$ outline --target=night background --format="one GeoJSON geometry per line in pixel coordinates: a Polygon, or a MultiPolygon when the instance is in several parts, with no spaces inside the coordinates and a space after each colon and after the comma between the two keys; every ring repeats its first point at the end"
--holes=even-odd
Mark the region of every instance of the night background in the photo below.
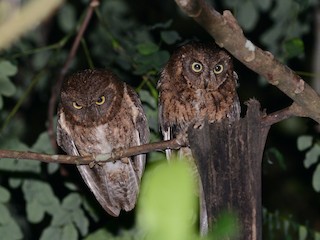
{"type": "MultiPolygon", "coordinates": [[[[152,142],[161,141],[161,136],[158,129],[156,84],[161,70],[175,48],[190,40],[212,41],[212,37],[195,22],[180,11],[174,1],[120,0],[105,0],[95,9],[74,57],[67,68],[67,75],[75,71],[88,68],[110,68],[124,81],[133,86],[140,96],[149,121],[152,142]]],[[[119,218],[108,216],[99,205],[73,165],[6,159],[0,159],[0,235],[2,239],[140,239],[136,220],[137,210],[127,213],[123,212],[119,218]]],[[[48,108],[53,88],[58,80],[75,38],[89,6],[89,0],[66,1],[43,21],[4,49],[0,49],[0,149],[8,149],[52,154],[57,153],[63,154],[62,150],[51,144],[47,130],[49,123],[48,108]]],[[[263,227],[264,239],[320,239],[320,202],[319,125],[311,119],[295,117],[273,125],[270,129],[263,158],[262,195],[264,223],[263,227]]],[[[218,1],[210,0],[211,4],[220,12],[228,8],[234,15],[243,29],[246,37],[259,47],[274,54],[277,59],[295,71],[316,90],[320,92],[320,3],[316,0],[254,0],[238,1],[234,0],[218,1]]],[[[293,101],[278,89],[234,59],[235,70],[240,78],[238,92],[244,114],[246,109],[245,102],[252,98],[257,99],[268,114],[289,106],[293,101]]],[[[0,0],[0,35],[6,34],[1,27],[9,22],[14,13],[32,1],[0,0]]],[[[163,153],[154,152],[148,154],[148,166],[166,160],[163,153]]]]}

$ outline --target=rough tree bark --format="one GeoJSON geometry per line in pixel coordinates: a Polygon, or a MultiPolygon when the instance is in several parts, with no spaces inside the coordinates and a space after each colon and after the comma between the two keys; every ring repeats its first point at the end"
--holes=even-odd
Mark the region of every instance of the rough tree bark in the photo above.
{"type": "Polygon", "coordinates": [[[209,228],[214,224],[221,213],[227,210],[235,213],[238,217],[238,221],[240,225],[240,235],[237,239],[250,240],[258,240],[262,239],[262,223],[261,184],[261,163],[266,139],[270,126],[263,124],[262,118],[265,116],[260,110],[260,104],[255,100],[249,100],[248,105],[247,116],[231,124],[227,121],[211,124],[205,123],[201,129],[190,128],[188,135],[190,145],[197,164],[203,185],[204,193],[208,216],[209,228]]]}

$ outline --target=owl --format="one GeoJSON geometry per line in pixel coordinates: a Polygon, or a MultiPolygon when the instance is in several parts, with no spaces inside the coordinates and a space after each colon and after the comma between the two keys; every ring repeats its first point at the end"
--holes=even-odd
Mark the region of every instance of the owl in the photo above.
{"type": "MultiPolygon", "coordinates": [[[[69,75],[62,84],[58,109],[57,134],[57,143],[67,154],[72,155],[83,156],[91,154],[100,154],[109,153],[116,148],[121,148],[123,149],[147,143],[149,140],[149,130],[146,117],[139,98],[135,91],[125,83],[120,81],[113,73],[107,70],[85,70],[69,75]]],[[[131,157],[126,157],[116,161],[97,164],[92,167],[85,165],[78,165],[77,167],[83,179],[103,208],[112,216],[118,216],[121,209],[128,211],[133,209],[137,200],[141,178],[144,171],[146,158],[145,153],[131,157]]]]}
{"type": "MultiPolygon", "coordinates": [[[[233,65],[232,60],[228,53],[212,43],[191,42],[179,47],[172,55],[162,71],[157,86],[159,93],[159,119],[160,129],[165,140],[169,140],[173,138],[181,138],[186,139],[188,127],[192,125],[199,127],[205,119],[211,122],[218,122],[224,119],[229,119],[230,122],[240,118],[240,105],[236,91],[237,81],[237,76],[233,69],[233,65]]],[[[205,232],[207,227],[207,222],[205,206],[203,198],[201,200],[202,190],[201,182],[189,147],[179,149],[179,155],[189,159],[195,169],[197,179],[199,183],[200,199],[200,224],[201,232],[205,232]]],[[[167,157],[170,158],[171,151],[167,149],[167,157]]]]}

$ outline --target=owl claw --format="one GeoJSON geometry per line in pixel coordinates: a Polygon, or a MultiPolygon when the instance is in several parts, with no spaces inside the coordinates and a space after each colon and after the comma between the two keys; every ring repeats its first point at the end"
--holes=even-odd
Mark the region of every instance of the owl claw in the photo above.
{"type": "Polygon", "coordinates": [[[129,158],[121,158],[121,162],[127,164],[129,163],[129,158]]]}
{"type": "Polygon", "coordinates": [[[112,159],[122,159],[123,153],[124,155],[125,149],[122,147],[118,147],[120,148],[116,148],[112,150],[111,155],[112,159]]]}
{"type": "Polygon", "coordinates": [[[204,125],[203,122],[196,122],[193,127],[195,129],[202,129],[204,125]]]}
{"type": "Polygon", "coordinates": [[[89,163],[89,167],[92,168],[97,164],[95,161],[93,161],[89,163]]]}
{"type": "Polygon", "coordinates": [[[189,144],[187,134],[183,133],[181,133],[177,135],[176,138],[177,143],[182,146],[185,146],[189,144]]]}

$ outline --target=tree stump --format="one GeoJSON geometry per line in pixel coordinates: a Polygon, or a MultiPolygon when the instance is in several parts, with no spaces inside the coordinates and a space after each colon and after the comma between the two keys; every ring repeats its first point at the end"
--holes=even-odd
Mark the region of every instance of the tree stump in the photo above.
{"type": "Polygon", "coordinates": [[[264,125],[262,119],[265,115],[260,110],[260,105],[258,101],[254,100],[250,100],[247,104],[248,108],[246,117],[231,123],[227,120],[220,123],[216,123],[210,124],[206,122],[201,129],[190,128],[188,132],[189,143],[198,168],[201,179],[203,185],[204,195],[208,217],[209,229],[214,224],[221,213],[227,211],[231,211],[236,214],[238,222],[240,225],[240,236],[236,239],[251,240],[262,240],[262,215],[261,192],[261,165],[266,138],[270,127],[264,125]]]}

